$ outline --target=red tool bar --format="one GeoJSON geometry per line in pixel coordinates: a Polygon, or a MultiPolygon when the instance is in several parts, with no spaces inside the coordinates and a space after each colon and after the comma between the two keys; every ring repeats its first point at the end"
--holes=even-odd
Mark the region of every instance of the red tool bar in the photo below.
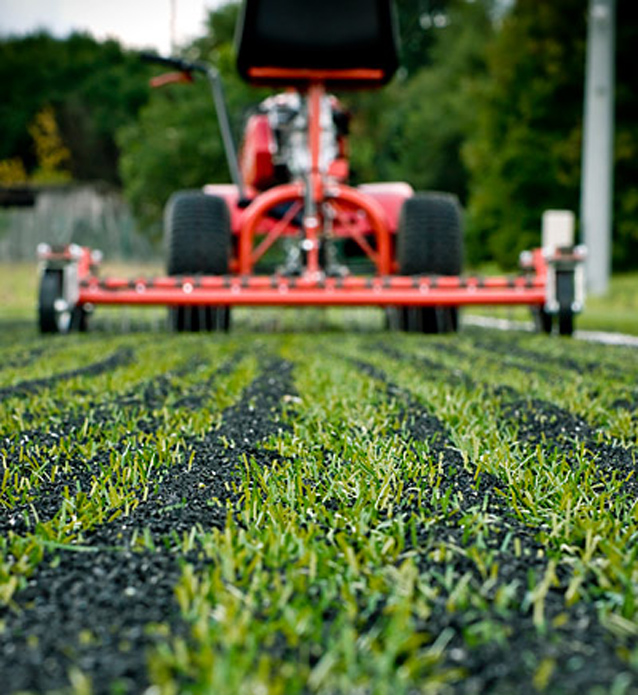
{"type": "Polygon", "coordinates": [[[460,277],[456,276],[436,277],[403,276],[379,277],[352,276],[344,278],[326,278],[322,281],[310,278],[289,278],[278,276],[248,276],[244,277],[218,276],[189,277],[185,276],[129,279],[119,278],[106,278],[101,280],[93,276],[85,276],[81,284],[81,290],[94,292],[98,290],[134,290],[138,293],[160,289],[177,289],[190,292],[194,289],[224,289],[233,291],[258,290],[268,289],[283,292],[299,290],[329,291],[340,290],[369,289],[375,290],[404,289],[422,292],[459,289],[470,292],[480,290],[524,290],[545,288],[545,282],[539,276],[525,277],[460,277]]]}
{"type": "Polygon", "coordinates": [[[545,288],[520,287],[508,289],[491,289],[484,287],[446,289],[441,287],[424,289],[410,288],[388,288],[379,285],[363,289],[352,289],[332,287],[318,288],[291,287],[287,284],[266,288],[242,287],[236,284],[230,287],[214,289],[189,285],[179,288],[149,287],[141,284],[132,289],[107,289],[97,286],[80,289],[79,304],[150,305],[217,305],[248,306],[365,306],[452,306],[475,305],[542,305],[545,301],[545,288]]]}

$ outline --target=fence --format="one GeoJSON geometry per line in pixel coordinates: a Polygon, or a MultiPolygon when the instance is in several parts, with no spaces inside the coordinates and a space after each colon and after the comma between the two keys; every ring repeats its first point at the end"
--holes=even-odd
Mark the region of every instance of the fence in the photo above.
{"type": "Polygon", "coordinates": [[[159,255],[159,249],[137,230],[136,222],[126,202],[117,190],[105,184],[99,183],[40,188],[36,190],[36,201],[33,207],[0,209],[0,261],[15,261],[34,260],[38,243],[61,244],[74,243],[100,249],[107,260],[156,260],[159,255]]]}

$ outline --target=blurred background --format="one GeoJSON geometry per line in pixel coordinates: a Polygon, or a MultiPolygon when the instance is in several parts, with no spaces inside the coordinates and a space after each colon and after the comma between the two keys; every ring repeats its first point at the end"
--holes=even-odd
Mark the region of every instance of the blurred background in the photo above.
{"type": "MultiPolygon", "coordinates": [[[[152,91],[147,82],[158,70],[139,61],[141,47],[207,61],[220,70],[237,139],[249,112],[266,94],[243,84],[235,73],[233,41],[238,2],[180,0],[89,3],[67,0],[49,2],[4,0],[0,18],[0,133],[0,261],[32,260],[39,241],[72,242],[101,247],[107,258],[117,260],[161,260],[161,222],[164,203],[173,191],[229,179],[208,86],[204,80],[195,85],[152,91]]],[[[515,268],[520,250],[539,245],[542,212],[549,208],[579,210],[580,196],[588,0],[397,0],[402,67],[390,86],[377,92],[341,95],[352,114],[351,161],[355,183],[379,180],[407,180],[418,190],[455,191],[466,210],[466,255],[469,266],[482,269],[488,262],[506,270],[515,268]]],[[[638,94],[634,72],[638,29],[634,1],[616,0],[614,188],[613,197],[613,268],[616,273],[638,270],[638,94]]]]}

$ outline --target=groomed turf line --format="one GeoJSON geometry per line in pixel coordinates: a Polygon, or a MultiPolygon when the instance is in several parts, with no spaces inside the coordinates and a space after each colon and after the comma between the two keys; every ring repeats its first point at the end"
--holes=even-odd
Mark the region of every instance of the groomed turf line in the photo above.
{"type": "Polygon", "coordinates": [[[11,604],[0,609],[4,629],[0,633],[0,669],[6,694],[27,690],[43,694],[91,682],[93,695],[141,694],[149,683],[147,665],[148,651],[168,638],[189,635],[174,592],[185,561],[197,568],[204,562],[197,553],[182,553],[178,544],[183,534],[193,533],[199,528],[223,527],[237,497],[233,485],[244,456],[269,456],[258,443],[286,426],[280,421],[282,397],[293,392],[290,363],[275,359],[262,365],[264,371],[244,391],[238,403],[224,410],[221,427],[188,442],[188,458],[160,481],[156,492],[126,517],[98,526],[83,536],[81,545],[48,550],[31,576],[27,588],[14,594],[11,604]],[[135,540],[145,536],[146,549],[135,550],[135,540]]]}
{"type": "MultiPolygon", "coordinates": [[[[503,498],[500,481],[484,471],[477,480],[470,472],[475,466],[471,461],[465,462],[441,422],[407,391],[390,382],[385,372],[366,362],[353,360],[360,370],[382,384],[387,398],[400,404],[402,426],[412,442],[428,444],[428,455],[439,462],[441,496],[450,495],[453,516],[440,516],[426,525],[420,523],[416,534],[408,538],[408,544],[418,555],[417,563],[422,573],[430,573],[439,563],[430,559],[437,546],[449,549],[445,563],[455,574],[445,582],[428,620],[420,620],[417,628],[425,634],[448,635],[445,656],[450,669],[460,668],[465,675],[450,691],[462,695],[478,693],[516,693],[533,695],[539,691],[538,674],[543,664],[558,663],[564,667],[548,669],[542,688],[551,693],[572,693],[598,686],[606,690],[628,666],[617,654],[618,644],[599,622],[595,607],[582,601],[567,607],[564,598],[570,578],[565,569],[550,562],[546,548],[535,539],[541,529],[522,523],[503,498]],[[485,600],[484,609],[473,618],[449,608],[455,588],[463,583],[485,600]],[[477,509],[490,518],[488,532],[480,534],[481,562],[464,552],[477,544],[476,533],[468,525],[477,509]],[[473,644],[472,631],[487,623],[501,638],[485,643],[473,644]],[[499,587],[510,587],[507,606],[498,600],[499,587]],[[487,575],[494,570],[492,586],[488,589],[487,575]],[[530,578],[535,577],[536,592],[530,590],[530,578]]],[[[413,509],[415,515],[422,513],[423,509],[413,509]]],[[[411,510],[399,507],[405,513],[411,510]]]]}

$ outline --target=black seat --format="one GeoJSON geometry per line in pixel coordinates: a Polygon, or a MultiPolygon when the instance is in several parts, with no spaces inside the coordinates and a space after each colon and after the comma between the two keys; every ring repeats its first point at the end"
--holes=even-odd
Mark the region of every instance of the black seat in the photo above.
{"type": "Polygon", "coordinates": [[[398,66],[397,41],[392,0],[244,0],[238,25],[238,70],[243,78],[252,84],[277,86],[302,85],[311,81],[322,81],[332,88],[357,88],[384,84],[391,79],[398,66]]]}

